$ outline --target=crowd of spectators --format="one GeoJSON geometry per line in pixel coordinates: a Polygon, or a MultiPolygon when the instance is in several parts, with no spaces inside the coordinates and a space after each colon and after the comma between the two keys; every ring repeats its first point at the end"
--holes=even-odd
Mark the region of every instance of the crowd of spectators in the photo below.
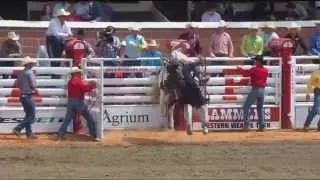
{"type": "MultiPolygon", "coordinates": [[[[40,46],[38,52],[38,58],[44,57],[55,58],[71,57],[70,53],[66,47],[68,43],[74,40],[82,42],[85,50],[84,57],[89,58],[96,57],[101,58],[114,58],[114,60],[104,62],[104,66],[161,66],[161,60],[143,61],[123,61],[122,58],[161,57],[162,53],[159,50],[160,44],[154,39],[147,40],[141,33],[142,28],[137,22],[128,28],[127,35],[122,39],[119,38],[115,27],[107,26],[104,31],[99,33],[96,44],[91,44],[86,41],[86,32],[82,29],[73,32],[66,22],[68,17],[71,13],[64,9],[58,7],[55,13],[55,17],[50,20],[46,35],[47,46],[40,46]]],[[[234,47],[231,34],[226,31],[227,24],[224,20],[220,20],[217,28],[213,29],[213,33],[207,42],[200,42],[200,38],[197,32],[197,27],[193,24],[187,24],[185,29],[176,39],[184,40],[189,44],[186,53],[189,57],[196,57],[205,54],[201,44],[208,43],[208,51],[210,57],[234,57],[234,47]]],[[[260,55],[271,56],[271,51],[268,44],[271,40],[279,37],[275,30],[275,25],[267,21],[263,27],[258,27],[256,23],[252,23],[247,32],[242,38],[240,49],[242,56],[249,57],[260,55]]],[[[313,34],[308,42],[300,36],[301,28],[298,23],[292,22],[287,29],[287,34],[283,37],[292,39],[294,43],[293,54],[298,55],[303,54],[320,55],[320,27],[317,23],[317,32],[313,34]]],[[[0,53],[0,58],[15,57],[22,57],[23,55],[20,40],[20,36],[13,32],[8,32],[8,36],[1,46],[0,53]]],[[[149,74],[147,73],[107,73],[104,75],[110,78],[133,77],[141,78],[149,74]]],[[[16,66],[16,64],[9,62],[1,62],[0,66],[16,66]]],[[[62,62],[52,62],[49,66],[63,66],[62,62]]],[[[223,65],[223,61],[210,61],[216,65],[223,65]]],[[[212,12],[215,12],[214,6],[212,12]]]]}
{"type": "Polygon", "coordinates": [[[44,5],[42,10],[40,19],[38,20],[45,21],[49,21],[53,18],[56,17],[58,12],[62,9],[64,9],[70,13],[67,17],[68,22],[69,21],[100,21],[104,22],[107,21],[111,21],[112,15],[112,9],[106,2],[94,1],[53,1],[49,3],[44,5]]]}
{"type": "Polygon", "coordinates": [[[201,1],[195,2],[195,10],[193,18],[194,21],[209,22],[217,22],[223,19],[229,21],[239,21],[237,20],[246,21],[265,21],[288,20],[295,21],[300,20],[317,19],[316,14],[316,4],[309,3],[305,6],[299,3],[293,2],[289,2],[285,4],[284,11],[276,11],[275,6],[276,1],[271,0],[269,1],[260,1],[254,2],[253,7],[251,11],[247,13],[242,13],[245,15],[241,15],[241,12],[237,13],[235,8],[234,2],[228,1],[224,1],[223,3],[219,3],[210,1],[201,1]]]}

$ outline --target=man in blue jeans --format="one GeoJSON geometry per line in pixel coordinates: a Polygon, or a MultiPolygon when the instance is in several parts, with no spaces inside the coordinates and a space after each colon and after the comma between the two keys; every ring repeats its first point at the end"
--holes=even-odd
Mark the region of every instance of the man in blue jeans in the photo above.
{"type": "MultiPolygon", "coordinates": [[[[314,103],[311,111],[308,113],[307,118],[304,124],[304,130],[307,131],[308,131],[310,125],[315,116],[320,113],[320,70],[317,70],[313,72],[308,82],[307,87],[307,91],[306,100],[309,101],[310,99],[310,94],[313,90],[314,94],[314,103]]],[[[320,131],[320,120],[318,121],[317,130],[320,131]]]]}
{"type": "Polygon", "coordinates": [[[59,130],[58,135],[58,140],[64,140],[64,136],[66,132],[66,130],[72,119],[74,119],[77,112],[80,112],[83,116],[87,122],[87,126],[89,131],[90,136],[96,141],[98,141],[96,133],[96,126],[92,116],[91,115],[87,106],[84,102],[84,93],[89,92],[96,87],[96,85],[94,81],[89,82],[88,84],[83,82],[81,78],[81,74],[82,70],[77,67],[73,67],[71,72],[71,76],[72,76],[68,83],[68,97],[67,110],[66,115],[64,121],[59,130]]]}
{"type": "Polygon", "coordinates": [[[258,55],[253,58],[252,58],[255,62],[255,66],[249,69],[250,70],[245,70],[240,67],[237,68],[241,74],[247,77],[250,77],[252,89],[248,95],[243,107],[244,130],[248,131],[249,125],[248,118],[250,106],[257,101],[257,111],[258,115],[259,127],[257,131],[260,132],[264,131],[265,126],[263,110],[264,98],[264,93],[266,85],[268,74],[268,70],[263,66],[264,62],[263,60],[263,56],[259,55],[258,55]]]}
{"type": "Polygon", "coordinates": [[[33,94],[36,90],[36,81],[34,72],[32,70],[33,67],[36,62],[36,60],[31,58],[28,56],[24,58],[22,63],[25,67],[21,74],[18,76],[16,84],[20,91],[20,101],[23,107],[25,114],[24,120],[17,125],[13,130],[13,133],[19,137],[21,136],[21,130],[25,128],[26,130],[26,137],[29,139],[36,139],[37,137],[32,134],[32,130],[31,125],[34,122],[35,118],[35,104],[32,98],[32,92],[33,94]]]}

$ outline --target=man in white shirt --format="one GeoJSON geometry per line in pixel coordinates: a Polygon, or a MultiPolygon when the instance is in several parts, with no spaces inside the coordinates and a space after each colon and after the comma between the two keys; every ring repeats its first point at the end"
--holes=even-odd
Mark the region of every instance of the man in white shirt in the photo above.
{"type": "MultiPolygon", "coordinates": [[[[51,20],[46,34],[46,41],[48,54],[50,58],[61,58],[63,53],[64,45],[65,40],[71,37],[72,35],[71,29],[66,23],[67,16],[71,14],[64,9],[61,9],[57,11],[56,17],[51,20]]],[[[52,61],[51,64],[52,67],[57,67],[61,66],[61,62],[56,62],[52,61]]],[[[58,78],[58,76],[53,75],[53,78],[58,78]]]]}
{"type": "Polygon", "coordinates": [[[258,35],[262,37],[264,44],[264,50],[263,55],[266,56],[271,56],[271,51],[269,47],[269,44],[272,40],[273,39],[279,38],[279,36],[275,31],[275,25],[272,23],[266,23],[263,29],[263,31],[259,32],[258,35]]]}
{"type": "Polygon", "coordinates": [[[72,35],[71,29],[66,23],[67,16],[71,14],[63,9],[60,9],[57,13],[55,18],[54,18],[50,21],[48,29],[46,34],[47,36],[47,45],[48,53],[50,58],[60,58],[62,55],[63,49],[63,45],[64,41],[72,35]]]}
{"type": "Polygon", "coordinates": [[[201,22],[219,22],[221,20],[221,16],[217,11],[218,8],[216,4],[214,3],[208,3],[207,6],[208,7],[207,11],[204,12],[201,17],[201,22]]]}

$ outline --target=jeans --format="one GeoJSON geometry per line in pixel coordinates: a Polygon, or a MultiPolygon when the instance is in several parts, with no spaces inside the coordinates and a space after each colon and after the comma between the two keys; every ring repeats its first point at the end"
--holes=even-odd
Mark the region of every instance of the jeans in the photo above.
{"type": "Polygon", "coordinates": [[[66,116],[65,117],[64,121],[59,130],[58,135],[58,136],[62,138],[65,134],[68,126],[70,124],[71,120],[75,118],[76,112],[80,112],[87,122],[87,126],[89,130],[89,134],[94,138],[96,138],[96,126],[92,116],[91,115],[87,106],[87,105],[84,104],[83,100],[77,99],[68,99],[66,116]]]}
{"type": "Polygon", "coordinates": [[[252,87],[251,91],[247,97],[247,98],[244,104],[243,109],[244,123],[244,127],[246,127],[247,128],[249,124],[248,119],[249,110],[252,104],[256,102],[254,101],[257,101],[257,110],[258,116],[259,128],[265,128],[264,116],[263,111],[264,97],[264,93],[265,89],[264,88],[252,87]]]}
{"type": "Polygon", "coordinates": [[[15,131],[16,130],[20,131],[25,128],[26,130],[26,136],[29,137],[32,133],[31,124],[34,122],[35,118],[35,105],[31,94],[22,94],[20,97],[20,101],[23,107],[25,114],[24,120],[19,124],[15,127],[15,131]]]}
{"type": "MultiPolygon", "coordinates": [[[[46,39],[47,48],[48,56],[51,58],[61,58],[62,56],[63,51],[64,47],[63,40],[61,37],[51,36],[47,36],[46,39]]],[[[51,66],[54,67],[59,67],[61,66],[61,62],[51,62],[51,66]]],[[[61,75],[54,75],[56,74],[52,75],[52,79],[57,79],[61,78],[61,75]]]]}
{"type": "MultiPolygon", "coordinates": [[[[307,118],[307,119],[304,124],[304,127],[307,128],[309,127],[312,121],[316,115],[320,113],[320,94],[319,92],[315,92],[314,95],[314,103],[311,111],[308,113],[307,118]]],[[[318,121],[318,128],[320,125],[320,121],[318,121]]]]}

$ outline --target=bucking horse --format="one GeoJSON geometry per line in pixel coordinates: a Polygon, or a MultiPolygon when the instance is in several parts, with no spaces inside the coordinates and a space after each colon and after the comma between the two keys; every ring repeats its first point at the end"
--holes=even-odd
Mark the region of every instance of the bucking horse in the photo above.
{"type": "Polygon", "coordinates": [[[203,133],[207,135],[208,131],[207,125],[208,119],[207,104],[209,100],[206,91],[206,84],[208,80],[206,77],[196,72],[200,72],[195,70],[195,68],[199,68],[201,61],[198,62],[184,63],[177,61],[172,61],[167,57],[162,57],[162,66],[155,80],[154,87],[155,90],[154,97],[159,99],[162,116],[169,119],[169,128],[172,129],[174,128],[174,116],[173,114],[177,103],[184,104],[184,116],[187,125],[186,130],[188,135],[192,135],[192,107],[198,109],[200,114],[200,119],[202,123],[203,133]]]}

